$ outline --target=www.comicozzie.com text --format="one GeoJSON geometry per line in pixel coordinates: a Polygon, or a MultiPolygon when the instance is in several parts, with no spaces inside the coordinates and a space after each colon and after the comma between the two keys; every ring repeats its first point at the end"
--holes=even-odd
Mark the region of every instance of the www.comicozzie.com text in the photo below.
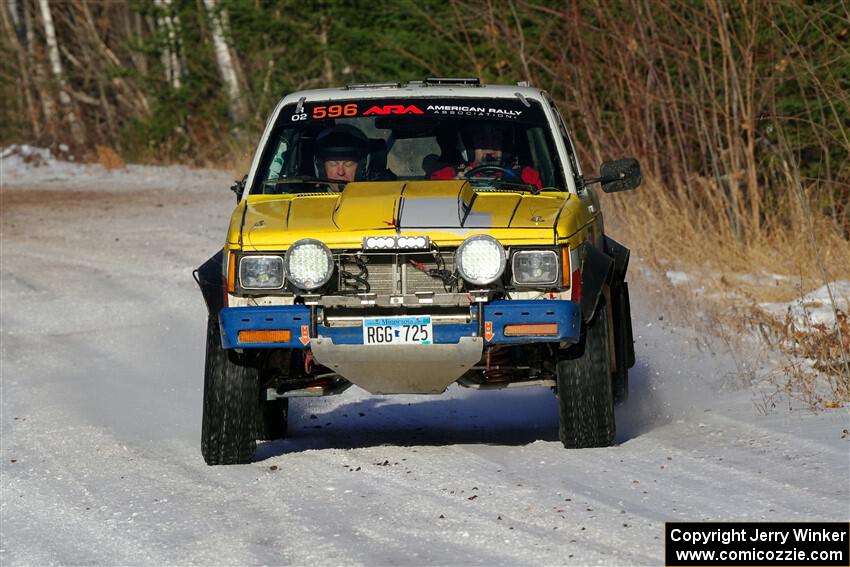
{"type": "Polygon", "coordinates": [[[670,533],[670,540],[677,542],[682,541],[696,544],[705,543],[720,543],[725,545],[734,542],[775,542],[783,544],[787,543],[789,538],[793,534],[795,542],[843,542],[847,535],[847,531],[837,531],[824,529],[820,530],[814,530],[810,528],[801,528],[790,530],[765,530],[761,528],[749,529],[745,528],[724,530],[725,529],[715,529],[707,531],[685,530],[675,527],[670,533]]]}

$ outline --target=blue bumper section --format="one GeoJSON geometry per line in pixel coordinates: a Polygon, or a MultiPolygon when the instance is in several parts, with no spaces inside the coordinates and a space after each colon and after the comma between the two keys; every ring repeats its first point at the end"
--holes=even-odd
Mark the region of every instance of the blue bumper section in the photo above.
{"type": "MultiPolygon", "coordinates": [[[[544,342],[578,342],[581,328],[581,311],[579,305],[571,301],[555,300],[496,300],[484,305],[485,334],[486,344],[524,344],[544,342]],[[552,324],[557,324],[558,334],[546,336],[505,336],[504,327],[510,324],[552,324]]],[[[237,307],[221,309],[219,316],[222,330],[222,344],[224,348],[302,348],[309,345],[310,309],[302,305],[285,306],[237,307]],[[285,343],[240,343],[239,332],[244,330],[289,330],[291,335],[290,341],[285,343]]],[[[457,344],[463,336],[478,336],[477,306],[472,306],[473,321],[465,324],[433,324],[434,342],[438,344],[457,344]]],[[[318,324],[317,331],[320,336],[333,338],[334,344],[363,344],[363,327],[326,327],[318,324]]]]}
{"type": "Polygon", "coordinates": [[[310,319],[310,311],[308,307],[301,305],[283,306],[243,307],[224,308],[218,313],[222,331],[222,345],[224,349],[237,348],[300,348],[305,346],[300,339],[302,335],[302,325],[309,331],[310,319]],[[245,330],[289,330],[291,334],[291,340],[287,343],[257,343],[241,344],[238,338],[239,332],[245,330]]]}
{"type": "Polygon", "coordinates": [[[558,300],[497,300],[486,304],[484,308],[485,322],[492,322],[492,338],[487,341],[491,344],[523,344],[543,342],[579,342],[581,327],[581,312],[579,304],[570,301],[558,300]],[[558,336],[505,336],[504,329],[506,325],[515,324],[557,324],[558,336]]]}

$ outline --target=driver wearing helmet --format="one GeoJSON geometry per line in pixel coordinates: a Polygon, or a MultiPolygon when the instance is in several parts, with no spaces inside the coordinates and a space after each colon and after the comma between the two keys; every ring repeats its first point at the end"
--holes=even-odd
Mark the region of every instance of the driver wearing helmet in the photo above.
{"type": "MultiPolygon", "coordinates": [[[[325,179],[343,181],[352,181],[365,178],[366,165],[369,144],[368,139],[358,128],[345,124],[340,124],[323,130],[316,138],[316,167],[318,176],[325,179]]],[[[340,183],[333,183],[328,185],[333,192],[340,192],[344,185],[340,183]]]]}
{"type": "Polygon", "coordinates": [[[542,190],[542,180],[538,171],[532,167],[519,165],[505,149],[505,139],[510,132],[494,124],[475,125],[468,137],[471,143],[471,160],[456,167],[448,166],[433,172],[429,178],[439,180],[458,179],[467,177],[471,172],[474,177],[497,177],[507,182],[524,183],[542,190]],[[483,170],[479,173],[473,172],[476,168],[481,168],[486,166],[493,166],[488,170],[483,170]]]}

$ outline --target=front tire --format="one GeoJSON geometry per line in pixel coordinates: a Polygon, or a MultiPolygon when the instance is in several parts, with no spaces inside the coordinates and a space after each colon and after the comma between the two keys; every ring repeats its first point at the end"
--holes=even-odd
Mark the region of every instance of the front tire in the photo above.
{"type": "Polygon", "coordinates": [[[256,448],[259,389],[259,373],[256,367],[239,365],[230,358],[236,355],[221,346],[219,323],[212,317],[208,320],[201,443],[202,456],[208,465],[249,463],[253,460],[256,448]]]}
{"type": "Polygon", "coordinates": [[[601,301],[597,312],[586,328],[584,351],[581,357],[570,360],[559,361],[557,368],[557,391],[560,421],[559,434],[560,439],[566,448],[606,447],[612,443],[615,435],[615,423],[610,363],[610,353],[607,308],[601,301]]]}

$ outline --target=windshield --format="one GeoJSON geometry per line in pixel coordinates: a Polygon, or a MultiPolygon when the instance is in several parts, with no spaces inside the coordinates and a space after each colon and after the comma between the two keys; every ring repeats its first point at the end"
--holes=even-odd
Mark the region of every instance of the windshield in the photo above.
{"type": "Polygon", "coordinates": [[[475,186],[499,189],[546,190],[564,190],[562,170],[545,114],[540,104],[534,101],[515,99],[483,99],[409,98],[405,99],[376,99],[305,103],[299,112],[295,103],[282,109],[264,150],[251,193],[266,194],[343,191],[347,181],[369,181],[469,179],[475,186]]]}

